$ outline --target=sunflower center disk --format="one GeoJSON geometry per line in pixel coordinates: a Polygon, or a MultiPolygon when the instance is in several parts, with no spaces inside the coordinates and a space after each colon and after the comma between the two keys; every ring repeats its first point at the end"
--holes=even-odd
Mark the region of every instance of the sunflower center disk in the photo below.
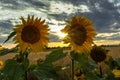
{"type": "Polygon", "coordinates": [[[106,56],[105,52],[101,49],[99,48],[93,48],[93,51],[92,49],[90,55],[93,60],[97,62],[101,62],[105,60],[106,56]]]}
{"type": "Polygon", "coordinates": [[[87,35],[86,29],[83,27],[74,26],[74,27],[69,33],[71,37],[75,44],[80,45],[81,45],[86,41],[87,35]]]}
{"type": "Polygon", "coordinates": [[[28,43],[34,44],[35,43],[39,41],[40,39],[40,33],[38,28],[33,26],[27,26],[23,28],[21,36],[22,40],[28,43]]]}

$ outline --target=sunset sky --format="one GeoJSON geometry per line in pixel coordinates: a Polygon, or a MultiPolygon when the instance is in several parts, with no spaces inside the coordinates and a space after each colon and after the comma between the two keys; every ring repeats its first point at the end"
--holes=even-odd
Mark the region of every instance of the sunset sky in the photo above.
{"type": "MultiPolygon", "coordinates": [[[[65,34],[61,34],[60,30],[65,27],[65,20],[67,20],[71,18],[72,16],[81,14],[82,13],[87,16],[88,16],[88,18],[92,19],[98,35],[97,36],[94,40],[97,44],[120,44],[120,0],[0,0],[0,43],[2,44],[7,37],[10,32],[11,32],[14,25],[20,22],[19,18],[22,16],[26,18],[29,13],[29,15],[33,15],[36,17],[41,17],[41,18],[46,20],[46,22],[49,26],[50,30],[50,41],[53,42],[61,42],[64,35],[65,34]]],[[[7,43],[12,43],[11,40],[7,43]]]]}

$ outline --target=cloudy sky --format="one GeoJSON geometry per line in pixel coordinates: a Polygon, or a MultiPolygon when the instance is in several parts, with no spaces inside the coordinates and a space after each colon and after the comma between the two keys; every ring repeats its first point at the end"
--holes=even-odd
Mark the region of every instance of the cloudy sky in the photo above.
{"type": "Polygon", "coordinates": [[[82,13],[87,16],[91,19],[93,20],[94,26],[96,29],[98,34],[96,38],[95,37],[95,41],[101,43],[106,42],[104,43],[112,41],[112,43],[120,43],[120,0],[0,0],[0,43],[4,43],[3,42],[7,37],[10,32],[11,32],[14,25],[20,22],[19,19],[22,16],[26,18],[29,13],[29,15],[33,15],[36,17],[41,17],[41,18],[46,20],[46,22],[49,26],[51,32],[50,36],[51,40],[51,42],[57,41],[61,41],[60,32],[61,29],[64,28],[65,24],[65,20],[70,19],[72,16],[81,14],[82,13]]]}

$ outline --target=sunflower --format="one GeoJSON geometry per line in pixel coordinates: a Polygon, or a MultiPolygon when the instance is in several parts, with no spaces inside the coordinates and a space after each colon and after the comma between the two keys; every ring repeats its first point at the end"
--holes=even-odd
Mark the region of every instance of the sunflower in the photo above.
{"type": "Polygon", "coordinates": [[[120,77],[120,70],[115,69],[113,71],[112,69],[112,73],[116,76],[114,77],[120,77]]]}
{"type": "Polygon", "coordinates": [[[1,60],[0,62],[0,70],[1,70],[3,66],[3,62],[1,60]]]}
{"type": "Polygon", "coordinates": [[[72,50],[79,53],[86,52],[90,52],[91,48],[92,48],[91,45],[93,43],[93,39],[96,35],[96,32],[94,27],[93,26],[92,20],[89,19],[83,15],[78,16],[76,17],[77,16],[72,17],[72,20],[68,20],[67,23],[67,24],[64,29],[61,30],[62,32],[67,33],[67,34],[64,39],[63,41],[66,43],[69,43],[70,47],[71,45],[71,50],[72,50]]]}
{"type": "Polygon", "coordinates": [[[75,69],[74,80],[80,80],[85,77],[84,76],[84,75],[82,71],[80,70],[82,69],[77,69],[76,71],[75,69]]]}
{"type": "Polygon", "coordinates": [[[49,42],[48,33],[49,35],[48,30],[49,32],[48,25],[43,23],[45,22],[45,20],[41,20],[41,18],[34,18],[34,16],[30,17],[29,14],[27,20],[25,20],[22,16],[20,19],[22,22],[22,24],[18,25],[15,26],[14,30],[16,33],[16,34],[13,40],[16,42],[14,43],[17,43],[19,47],[19,51],[24,52],[27,50],[30,50],[32,52],[38,52],[42,50],[47,44],[49,42]]]}
{"type": "Polygon", "coordinates": [[[93,47],[90,53],[90,57],[96,62],[99,63],[103,61],[107,58],[107,54],[106,56],[107,52],[107,51],[101,47],[99,46],[93,46],[93,47]]]}

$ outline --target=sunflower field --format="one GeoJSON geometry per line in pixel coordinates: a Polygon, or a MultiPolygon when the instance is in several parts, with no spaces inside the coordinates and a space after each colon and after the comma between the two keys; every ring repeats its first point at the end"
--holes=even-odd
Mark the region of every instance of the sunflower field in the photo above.
{"type": "Polygon", "coordinates": [[[108,50],[101,46],[97,46],[94,42],[94,38],[96,37],[97,33],[93,25],[93,24],[92,20],[91,20],[82,14],[78,16],[73,16],[71,19],[66,21],[66,26],[60,31],[62,32],[66,34],[68,34],[64,37],[63,42],[70,45],[68,47],[68,51],[63,51],[65,50],[64,48],[60,48],[52,50],[50,53],[45,56],[45,60],[40,58],[36,59],[36,63],[30,63],[30,59],[27,57],[31,54],[36,54],[40,52],[48,50],[47,46],[50,40],[49,37],[49,25],[45,23],[45,20],[41,20],[41,18],[36,17],[28,15],[27,20],[23,17],[20,18],[22,24],[18,24],[14,26],[13,30],[9,35],[7,39],[3,42],[5,43],[12,38],[15,45],[17,46],[10,49],[4,49],[0,50],[0,56],[4,56],[11,53],[15,53],[14,57],[10,59],[7,59],[3,64],[3,61],[0,61],[0,80],[120,80],[120,58],[113,59],[112,56],[108,55],[109,50],[108,50]],[[62,64],[62,60],[66,61],[66,64],[62,65],[60,65],[60,60],[62,64]]]}

